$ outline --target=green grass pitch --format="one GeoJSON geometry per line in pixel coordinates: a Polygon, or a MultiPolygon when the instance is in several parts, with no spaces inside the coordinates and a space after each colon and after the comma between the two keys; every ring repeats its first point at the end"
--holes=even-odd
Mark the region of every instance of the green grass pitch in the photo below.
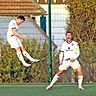
{"type": "Polygon", "coordinates": [[[62,84],[58,85],[53,85],[55,86],[51,89],[47,91],[45,89],[47,85],[45,84],[40,85],[42,84],[1,84],[0,87],[0,96],[96,96],[96,84],[85,84],[84,86],[85,90],[84,91],[80,90],[78,90],[77,85],[71,84],[65,84],[67,85],[62,84]]]}

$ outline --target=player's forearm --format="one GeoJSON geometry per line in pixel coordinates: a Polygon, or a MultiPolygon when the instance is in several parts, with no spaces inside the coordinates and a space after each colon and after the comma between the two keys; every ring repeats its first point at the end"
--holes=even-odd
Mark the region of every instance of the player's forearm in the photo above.
{"type": "Polygon", "coordinates": [[[21,34],[16,33],[12,34],[17,37],[22,38],[21,34]]]}
{"type": "Polygon", "coordinates": [[[25,37],[23,35],[18,33],[14,30],[13,31],[13,35],[22,39],[25,37]]]}
{"type": "Polygon", "coordinates": [[[75,56],[74,59],[77,59],[79,57],[80,53],[79,51],[75,56]]]}
{"type": "Polygon", "coordinates": [[[75,52],[74,59],[77,59],[78,58],[80,54],[80,50],[78,44],[76,47],[75,45],[74,52],[75,52]]]}
{"type": "Polygon", "coordinates": [[[80,53],[79,49],[77,53],[75,53],[75,55],[73,57],[74,61],[75,60],[79,57],[80,53]]]}

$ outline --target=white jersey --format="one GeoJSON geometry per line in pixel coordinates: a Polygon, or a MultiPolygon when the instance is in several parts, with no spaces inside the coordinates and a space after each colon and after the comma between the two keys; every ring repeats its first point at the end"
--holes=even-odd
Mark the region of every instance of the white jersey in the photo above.
{"type": "Polygon", "coordinates": [[[71,58],[76,59],[77,59],[80,54],[80,52],[79,47],[77,42],[73,41],[71,43],[67,43],[66,40],[62,45],[61,51],[65,52],[64,53],[64,59],[62,60],[67,60],[71,58]]]}
{"type": "Polygon", "coordinates": [[[15,36],[14,35],[12,29],[15,28],[16,28],[16,33],[18,31],[19,27],[17,24],[15,19],[11,21],[10,21],[7,34],[7,40],[11,47],[12,48],[17,48],[23,46],[19,38],[15,36]]]}
{"type": "Polygon", "coordinates": [[[16,33],[18,30],[19,26],[17,24],[15,19],[11,21],[10,22],[8,27],[7,38],[7,39],[11,39],[10,38],[13,34],[12,29],[15,28],[16,28],[16,33]]]}

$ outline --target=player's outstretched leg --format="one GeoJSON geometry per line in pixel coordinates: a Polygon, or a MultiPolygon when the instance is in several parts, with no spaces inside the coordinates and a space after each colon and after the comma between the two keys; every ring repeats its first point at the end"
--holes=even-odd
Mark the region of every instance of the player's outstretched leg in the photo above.
{"type": "Polygon", "coordinates": [[[84,90],[84,88],[82,86],[83,79],[83,75],[79,76],[78,77],[78,87],[80,90],[84,90]]]}
{"type": "Polygon", "coordinates": [[[47,90],[49,90],[51,87],[52,89],[52,87],[58,79],[60,77],[56,74],[53,78],[51,83],[49,83],[51,84],[47,86],[46,89],[47,90]]]}
{"type": "Polygon", "coordinates": [[[23,55],[27,57],[30,61],[35,62],[39,62],[40,60],[32,58],[28,53],[29,52],[23,51],[23,55]]]}
{"type": "Polygon", "coordinates": [[[26,63],[22,55],[21,51],[17,51],[17,56],[21,62],[22,62],[24,66],[28,67],[32,65],[27,63],[26,63]]]}

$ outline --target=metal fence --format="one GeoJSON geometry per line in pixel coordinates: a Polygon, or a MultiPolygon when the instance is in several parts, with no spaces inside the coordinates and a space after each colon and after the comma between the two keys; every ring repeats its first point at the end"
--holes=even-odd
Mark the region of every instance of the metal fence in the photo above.
{"type": "MultiPolygon", "coordinates": [[[[65,37],[65,34],[67,30],[68,25],[66,24],[69,22],[69,18],[70,14],[66,8],[67,7],[63,4],[52,4],[52,11],[51,15],[52,19],[51,24],[52,22],[52,29],[51,27],[52,33],[52,39],[53,43],[52,41],[54,47],[58,46],[57,47],[57,53],[58,51],[59,49],[60,51],[61,45],[64,41],[65,37]]],[[[26,34],[28,38],[26,39],[29,39],[34,38],[38,40],[41,45],[45,42],[44,41],[48,40],[48,21],[49,23],[48,19],[48,15],[44,15],[44,16],[46,20],[45,21],[41,21],[40,17],[41,18],[43,18],[40,14],[39,16],[33,15],[35,16],[31,16],[31,21],[29,17],[26,17],[26,20],[24,24],[20,26],[20,32],[26,34]],[[43,22],[42,24],[44,24],[47,26],[43,26],[44,28],[43,30],[41,27],[41,25],[42,27],[41,22],[43,22]],[[44,30],[45,28],[46,30],[46,32],[44,32],[44,30]],[[33,19],[35,20],[32,20],[33,19]]],[[[13,16],[0,16],[0,34],[3,38],[4,42],[6,41],[6,36],[9,22],[13,19],[17,17],[13,16]]],[[[90,63],[87,67],[85,63],[86,62],[81,62],[79,62],[83,64],[84,63],[85,72],[87,72],[91,75],[88,75],[88,73],[86,73],[85,76],[86,81],[90,82],[91,80],[96,81],[96,73],[95,71],[96,67],[92,65],[91,67],[90,63]],[[89,73],[89,71],[88,68],[91,68],[91,71],[89,73]],[[92,76],[93,72],[94,74],[94,79],[92,76]]],[[[55,63],[53,61],[53,72],[54,70],[53,74],[57,73],[58,67],[59,66],[57,61],[58,57],[56,57],[54,61],[57,60],[55,63]]],[[[40,4],[40,5],[48,14],[48,6],[47,4],[43,5],[45,4],[40,4]]],[[[66,77],[62,76],[61,79],[61,81],[66,79],[66,77]]],[[[82,59],[83,57],[81,56],[81,61],[84,59],[82,59]]],[[[71,74],[70,70],[69,72],[69,76],[71,74]]],[[[42,69],[41,71],[44,69],[40,68],[42,69]]],[[[44,83],[46,81],[45,79],[44,83]]],[[[0,52],[2,51],[1,49],[0,52]]],[[[57,55],[59,54],[55,54],[57,55]]],[[[48,64],[48,61],[47,62],[48,64]]]]}

